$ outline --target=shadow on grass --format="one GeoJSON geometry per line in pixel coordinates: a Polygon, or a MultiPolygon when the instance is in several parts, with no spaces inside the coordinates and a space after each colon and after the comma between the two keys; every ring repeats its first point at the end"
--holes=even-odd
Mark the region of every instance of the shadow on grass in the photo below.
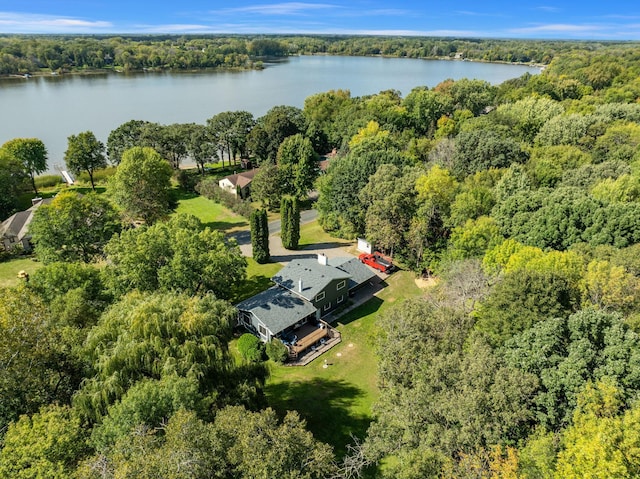
{"type": "Polygon", "coordinates": [[[316,250],[323,249],[334,249],[343,247],[349,245],[349,243],[336,241],[336,242],[309,243],[299,244],[299,250],[312,249],[316,250]]]}
{"type": "Polygon", "coordinates": [[[180,201],[192,199],[201,196],[197,193],[193,192],[189,192],[181,188],[175,188],[171,191],[173,196],[176,201],[180,201]]]}
{"type": "MultiPolygon", "coordinates": [[[[203,227],[208,227],[211,229],[220,231],[225,232],[234,228],[240,228],[248,226],[248,221],[237,222],[213,221],[211,222],[203,222],[203,227]]],[[[239,241],[238,242],[239,244],[243,244],[239,241]]]]}
{"type": "Polygon", "coordinates": [[[235,304],[245,300],[264,291],[273,285],[269,277],[258,275],[254,276],[251,276],[245,280],[241,288],[238,289],[232,301],[235,304]]]}
{"type": "Polygon", "coordinates": [[[336,324],[342,325],[346,325],[362,318],[370,315],[378,311],[384,302],[384,301],[376,296],[375,296],[370,299],[361,305],[339,317],[336,324]]]}
{"type": "Polygon", "coordinates": [[[364,438],[371,420],[369,416],[361,415],[355,416],[349,410],[356,399],[363,396],[364,392],[357,387],[342,380],[333,380],[322,378],[315,378],[307,381],[293,382],[286,382],[268,385],[266,391],[271,406],[283,417],[288,410],[296,410],[307,423],[307,427],[317,439],[333,446],[338,457],[343,457],[346,452],[346,445],[352,442],[352,436],[364,438]]]}
{"type": "Polygon", "coordinates": [[[288,262],[293,260],[302,259],[313,259],[317,258],[317,254],[313,253],[302,253],[297,254],[277,255],[271,255],[271,261],[276,262],[288,262]]]}

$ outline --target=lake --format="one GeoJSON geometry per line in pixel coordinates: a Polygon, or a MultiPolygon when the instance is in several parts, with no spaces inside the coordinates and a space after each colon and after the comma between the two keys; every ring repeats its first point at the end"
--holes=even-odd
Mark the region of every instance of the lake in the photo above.
{"type": "Polygon", "coordinates": [[[231,110],[248,110],[257,118],[276,105],[289,105],[302,108],[305,98],[315,93],[336,89],[350,90],[353,97],[372,94],[389,89],[399,90],[404,97],[416,86],[433,87],[445,79],[476,78],[495,84],[529,73],[539,73],[539,68],[519,65],[497,64],[466,61],[427,60],[371,57],[302,56],[290,58],[259,71],[179,73],[105,74],[34,77],[27,79],[13,79],[0,82],[0,144],[17,137],[35,137],[41,139],[48,149],[50,170],[55,165],[62,165],[69,135],[91,130],[105,145],[110,131],[130,119],[145,120],[164,124],[193,122],[202,124],[219,112],[231,110]]]}

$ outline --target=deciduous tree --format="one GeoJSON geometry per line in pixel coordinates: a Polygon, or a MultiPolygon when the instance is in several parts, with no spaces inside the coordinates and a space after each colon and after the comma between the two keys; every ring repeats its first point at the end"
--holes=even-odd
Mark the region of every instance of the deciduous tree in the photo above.
{"type": "Polygon", "coordinates": [[[150,227],[145,226],[124,231],[113,238],[105,248],[108,263],[104,270],[106,282],[117,295],[122,295],[133,289],[144,291],[155,291],[159,289],[171,291],[182,291],[191,295],[201,294],[210,291],[220,298],[231,298],[245,277],[246,262],[239,248],[233,239],[227,239],[221,232],[205,228],[197,218],[189,215],[176,215],[166,222],[160,222],[150,227]]]}
{"type": "Polygon", "coordinates": [[[148,224],[152,224],[159,219],[167,215],[170,209],[171,201],[170,195],[172,170],[168,163],[153,149],[146,147],[134,147],[124,152],[120,163],[110,185],[110,191],[114,200],[131,219],[141,219],[148,224]]]}
{"type": "Polygon", "coordinates": [[[318,158],[311,144],[310,140],[304,137],[300,134],[296,134],[283,140],[278,150],[277,157],[277,163],[283,190],[289,192],[302,200],[306,199],[309,192],[312,188],[319,171],[317,162],[318,158]]]}
{"type": "Polygon", "coordinates": [[[74,192],[64,192],[55,197],[51,204],[40,206],[36,211],[33,219],[29,226],[35,245],[36,254],[40,260],[46,263],[57,261],[65,261],[69,262],[80,261],[87,263],[100,257],[106,244],[114,234],[121,230],[121,224],[119,216],[112,204],[104,197],[93,193],[85,195],[81,195],[74,192]]]}
{"type": "Polygon", "coordinates": [[[4,192],[0,197],[0,219],[8,218],[16,209],[18,204],[18,197],[23,187],[23,183],[27,176],[20,161],[5,149],[0,148],[0,190],[4,192]]]}
{"type": "Polygon", "coordinates": [[[47,168],[47,151],[45,145],[41,140],[34,138],[16,138],[5,143],[1,148],[6,151],[21,162],[24,170],[30,177],[35,194],[38,195],[38,191],[35,182],[35,176],[44,172],[47,168]]]}
{"type": "Polygon", "coordinates": [[[84,171],[88,173],[93,191],[95,186],[93,177],[95,170],[107,167],[107,160],[104,153],[105,149],[104,144],[98,140],[91,131],[86,131],[75,135],[68,136],[68,147],[65,153],[64,159],[68,169],[76,175],[84,171]]]}

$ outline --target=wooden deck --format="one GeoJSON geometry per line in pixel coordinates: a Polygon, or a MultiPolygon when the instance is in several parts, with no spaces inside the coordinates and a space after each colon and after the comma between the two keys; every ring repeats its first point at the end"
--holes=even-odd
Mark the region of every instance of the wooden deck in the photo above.
{"type": "Polygon", "coordinates": [[[299,338],[294,346],[289,346],[289,359],[286,365],[297,366],[303,366],[309,363],[325,352],[341,342],[341,336],[339,332],[324,322],[322,322],[323,328],[313,325],[305,325],[296,330],[296,334],[299,338]]]}
{"type": "Polygon", "coordinates": [[[327,327],[321,328],[308,325],[304,325],[296,331],[296,334],[299,338],[291,349],[294,353],[298,354],[307,349],[327,335],[328,331],[327,327]]]}

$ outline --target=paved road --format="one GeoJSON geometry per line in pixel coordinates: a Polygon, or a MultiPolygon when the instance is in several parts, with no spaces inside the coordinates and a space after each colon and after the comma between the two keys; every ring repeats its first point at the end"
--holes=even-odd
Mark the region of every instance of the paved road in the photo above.
{"type": "MultiPolygon", "coordinates": [[[[282,245],[280,234],[280,220],[275,220],[269,223],[270,240],[269,245],[270,253],[272,261],[285,263],[293,259],[306,258],[316,258],[318,253],[322,253],[329,257],[336,257],[353,256],[345,248],[343,243],[336,242],[316,244],[300,250],[293,251],[285,249],[282,245]]],[[[246,230],[230,234],[239,244],[241,250],[245,256],[252,256],[250,231],[246,230]]],[[[301,224],[305,224],[314,221],[317,217],[317,210],[306,210],[301,213],[301,224]]]]}
{"type": "MultiPolygon", "coordinates": [[[[244,245],[250,245],[251,243],[250,230],[245,230],[230,234],[231,237],[235,238],[238,243],[241,247],[244,245]]],[[[314,209],[301,211],[301,219],[300,224],[302,225],[313,221],[317,218],[318,212],[314,209]]],[[[281,233],[281,220],[275,220],[268,223],[268,227],[270,236],[281,233]]]]}

